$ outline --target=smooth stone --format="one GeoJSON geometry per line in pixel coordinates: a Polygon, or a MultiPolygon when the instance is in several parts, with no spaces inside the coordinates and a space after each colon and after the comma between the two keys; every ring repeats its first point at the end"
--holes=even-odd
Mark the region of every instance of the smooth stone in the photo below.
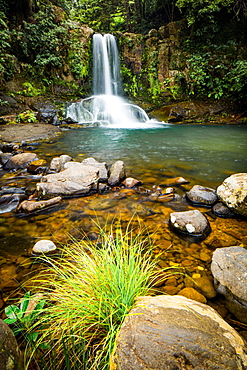
{"type": "Polygon", "coordinates": [[[35,161],[39,159],[35,153],[19,153],[21,154],[17,154],[11,157],[4,166],[4,169],[8,170],[17,169],[23,169],[27,167],[28,167],[29,163],[33,161],[35,161]]]}
{"type": "Polygon", "coordinates": [[[212,209],[213,213],[218,217],[227,218],[232,218],[237,216],[225,205],[221,202],[219,202],[215,204],[212,209]]]}
{"type": "Polygon", "coordinates": [[[174,231],[178,232],[179,233],[183,233],[188,235],[195,236],[204,235],[208,230],[209,232],[210,227],[209,223],[206,217],[198,210],[191,210],[193,211],[175,212],[171,213],[169,221],[170,221],[170,225],[174,231]]]}
{"type": "Polygon", "coordinates": [[[205,303],[203,304],[207,303],[207,298],[206,300],[205,296],[200,293],[195,289],[191,287],[186,287],[179,291],[178,295],[180,295],[190,299],[194,300],[198,302],[205,303]]]}
{"type": "Polygon", "coordinates": [[[53,251],[56,250],[56,245],[50,240],[40,240],[33,246],[32,251],[34,253],[48,253],[53,251]]]}
{"type": "Polygon", "coordinates": [[[217,199],[216,190],[198,185],[194,185],[190,191],[186,193],[186,195],[187,199],[191,201],[192,203],[205,205],[210,206],[217,202],[217,199]]]}
{"type": "Polygon", "coordinates": [[[134,187],[142,184],[142,182],[134,178],[130,177],[126,178],[122,183],[126,188],[132,188],[134,187]]]}
{"type": "Polygon", "coordinates": [[[229,208],[234,212],[247,217],[247,173],[238,173],[232,175],[224,180],[222,184],[217,188],[217,194],[220,200],[229,208]]]}
{"type": "Polygon", "coordinates": [[[247,249],[240,247],[235,246],[226,248],[216,249],[213,254],[211,268],[212,274],[214,277],[214,281],[217,292],[225,296],[228,309],[242,322],[247,323],[247,249]]]}
{"type": "Polygon", "coordinates": [[[22,355],[15,337],[12,331],[9,327],[4,321],[0,319],[0,369],[3,370],[15,370],[24,369],[23,360],[22,355]]]}
{"type": "Polygon", "coordinates": [[[134,308],[129,313],[125,319],[119,332],[116,341],[115,349],[111,358],[110,370],[170,370],[175,369],[192,370],[243,370],[247,367],[246,344],[237,332],[220,317],[215,310],[204,304],[189,299],[179,295],[175,296],[160,295],[153,297],[139,297],[134,308]]]}

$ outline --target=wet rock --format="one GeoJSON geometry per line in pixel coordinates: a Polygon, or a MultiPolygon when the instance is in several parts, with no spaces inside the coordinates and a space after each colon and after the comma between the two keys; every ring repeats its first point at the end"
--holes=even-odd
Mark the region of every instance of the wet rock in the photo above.
{"type": "Polygon", "coordinates": [[[234,246],[226,248],[216,249],[213,254],[211,268],[212,273],[214,277],[215,286],[217,291],[225,296],[228,309],[241,321],[247,323],[247,250],[241,247],[234,246]]]}
{"type": "Polygon", "coordinates": [[[177,177],[175,178],[166,179],[164,183],[162,183],[162,185],[169,186],[173,186],[187,184],[190,182],[188,181],[182,177],[177,177]]]}
{"type": "Polygon", "coordinates": [[[189,370],[193,369],[208,370],[244,370],[247,365],[246,347],[244,342],[237,332],[220,317],[215,310],[208,306],[181,296],[161,296],[152,297],[140,297],[135,306],[130,312],[123,324],[117,337],[115,350],[111,360],[110,370],[167,370],[178,369],[189,370]]]}
{"type": "Polygon", "coordinates": [[[174,123],[183,121],[186,117],[188,117],[189,112],[186,110],[182,108],[177,106],[177,107],[172,108],[169,115],[168,122],[169,123],[174,123]]]}
{"type": "Polygon", "coordinates": [[[52,195],[56,194],[59,195],[74,195],[85,194],[89,193],[92,188],[98,181],[98,171],[96,167],[83,165],[82,163],[76,162],[67,162],[64,166],[64,170],[58,173],[54,174],[50,174],[42,177],[41,182],[36,185],[38,191],[41,190],[45,194],[52,195]]]}
{"type": "Polygon", "coordinates": [[[217,202],[213,207],[213,212],[217,217],[228,218],[232,218],[236,216],[227,206],[220,202],[217,202]]]}
{"type": "Polygon", "coordinates": [[[142,205],[143,204],[137,203],[133,203],[128,205],[128,209],[133,213],[139,215],[141,217],[146,217],[155,214],[155,212],[149,208],[142,205]]]}
{"type": "Polygon", "coordinates": [[[5,194],[1,196],[0,197],[0,214],[10,212],[15,210],[18,206],[21,201],[26,198],[25,194],[24,193],[20,194],[21,193],[17,194],[13,193],[15,194],[5,194]]]}
{"type": "Polygon", "coordinates": [[[63,170],[64,168],[65,163],[69,162],[73,159],[70,156],[66,155],[60,155],[62,156],[53,158],[50,164],[49,171],[54,172],[59,172],[63,170]]]}
{"type": "Polygon", "coordinates": [[[18,151],[19,147],[19,146],[14,143],[0,143],[0,150],[4,153],[16,153],[18,151]]]}
{"type": "Polygon", "coordinates": [[[8,187],[2,187],[0,191],[0,195],[9,194],[25,194],[25,190],[24,188],[8,187]]]}
{"type": "Polygon", "coordinates": [[[17,154],[11,157],[6,164],[5,163],[4,169],[8,170],[17,169],[22,169],[27,168],[30,162],[35,161],[39,159],[35,153],[30,153],[26,152],[28,153],[23,153],[17,154]]]}
{"type": "Polygon", "coordinates": [[[56,113],[57,113],[57,111],[52,105],[46,104],[48,105],[43,104],[43,107],[38,110],[38,112],[37,119],[46,123],[51,124],[56,126],[60,124],[59,120],[56,113]]]}
{"type": "Polygon", "coordinates": [[[3,370],[16,370],[24,368],[23,365],[23,361],[20,349],[19,348],[15,337],[12,331],[6,323],[2,320],[0,320],[0,369],[3,370]]]}
{"type": "Polygon", "coordinates": [[[124,162],[119,160],[120,161],[117,161],[111,166],[110,171],[110,175],[108,180],[108,184],[111,186],[115,186],[120,184],[126,177],[125,171],[124,162]]]}
{"type": "Polygon", "coordinates": [[[218,198],[217,197],[216,190],[198,185],[194,185],[190,191],[186,193],[186,196],[192,203],[205,205],[210,206],[217,202],[218,198]]]}
{"type": "Polygon", "coordinates": [[[21,203],[20,204],[18,207],[18,211],[31,212],[33,212],[48,207],[55,205],[61,202],[62,200],[63,199],[59,196],[48,200],[40,201],[34,201],[26,200],[21,203]]]}
{"type": "Polygon", "coordinates": [[[50,240],[40,240],[33,246],[32,251],[34,253],[47,253],[52,252],[56,250],[56,245],[50,240]]]}
{"type": "Polygon", "coordinates": [[[170,220],[169,218],[171,228],[176,232],[181,233],[182,233],[194,236],[204,235],[210,230],[210,226],[208,221],[206,217],[198,210],[194,210],[192,211],[178,212],[174,212],[170,214],[170,220]]]}
{"type": "Polygon", "coordinates": [[[87,165],[93,166],[97,168],[99,172],[99,182],[107,182],[108,178],[108,167],[106,163],[104,162],[101,163],[97,161],[93,158],[87,158],[82,161],[82,164],[87,165]]]}
{"type": "Polygon", "coordinates": [[[234,212],[247,217],[247,173],[238,173],[233,175],[232,175],[224,180],[222,184],[217,188],[217,194],[220,200],[229,208],[234,212]]]}
{"type": "Polygon", "coordinates": [[[46,169],[47,168],[46,166],[47,162],[46,161],[42,159],[38,159],[38,160],[33,161],[29,163],[27,167],[27,171],[30,173],[35,174],[43,173],[46,169]]]}
{"type": "Polygon", "coordinates": [[[193,287],[197,290],[207,298],[210,299],[214,298],[217,294],[214,288],[213,281],[212,277],[207,276],[207,275],[194,274],[192,275],[193,283],[193,287]]]}
{"type": "Polygon", "coordinates": [[[0,164],[3,166],[5,166],[8,161],[12,156],[12,154],[10,153],[0,153],[0,164]]]}
{"type": "Polygon", "coordinates": [[[134,178],[130,177],[126,178],[122,183],[126,188],[132,188],[136,186],[138,186],[142,184],[142,182],[134,178]]]}
{"type": "Polygon", "coordinates": [[[1,100],[0,109],[0,116],[11,114],[17,111],[19,107],[17,101],[13,98],[6,94],[2,92],[0,92],[0,102],[1,100]]]}
{"type": "Polygon", "coordinates": [[[207,300],[204,295],[203,295],[193,288],[191,287],[188,287],[184,288],[180,291],[179,291],[178,295],[180,295],[198,302],[203,303],[207,303],[207,300]]]}

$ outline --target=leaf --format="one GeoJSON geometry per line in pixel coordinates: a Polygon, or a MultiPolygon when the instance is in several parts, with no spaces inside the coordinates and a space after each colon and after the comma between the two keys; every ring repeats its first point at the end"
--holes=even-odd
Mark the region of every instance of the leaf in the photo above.
{"type": "Polygon", "coordinates": [[[5,308],[5,312],[6,316],[10,319],[15,319],[15,321],[21,318],[23,314],[20,310],[19,307],[18,307],[14,305],[10,305],[5,308]]]}
{"type": "Polygon", "coordinates": [[[21,300],[20,306],[20,310],[24,313],[25,313],[27,308],[30,301],[30,292],[26,292],[24,296],[21,300]]]}

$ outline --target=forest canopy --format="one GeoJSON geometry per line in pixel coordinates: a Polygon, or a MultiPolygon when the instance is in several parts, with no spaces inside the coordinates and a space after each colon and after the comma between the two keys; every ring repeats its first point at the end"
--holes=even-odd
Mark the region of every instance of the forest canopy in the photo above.
{"type": "MultiPolygon", "coordinates": [[[[144,35],[153,29],[157,29],[172,22],[182,22],[183,26],[179,47],[187,56],[187,60],[189,64],[189,73],[186,87],[182,90],[192,97],[212,97],[218,99],[224,97],[244,100],[246,96],[247,65],[246,58],[247,18],[247,4],[245,0],[95,0],[0,0],[0,85],[9,80],[18,73],[22,73],[32,79],[38,79],[44,88],[52,86],[56,79],[71,80],[71,74],[79,87],[84,86],[89,77],[90,52],[87,46],[81,44],[80,27],[85,24],[96,32],[118,32],[122,33],[129,32],[144,35]]],[[[156,80],[155,91],[151,94],[159,94],[160,88],[156,82],[158,60],[153,62],[153,66],[150,70],[148,79],[152,81],[156,80]]],[[[181,90],[182,83],[185,79],[182,69],[175,77],[174,97],[181,95],[176,92],[181,90]]],[[[131,71],[125,70],[133,84],[136,79],[135,75],[130,76],[131,71]]],[[[143,78],[147,78],[143,70],[143,78]]]]}

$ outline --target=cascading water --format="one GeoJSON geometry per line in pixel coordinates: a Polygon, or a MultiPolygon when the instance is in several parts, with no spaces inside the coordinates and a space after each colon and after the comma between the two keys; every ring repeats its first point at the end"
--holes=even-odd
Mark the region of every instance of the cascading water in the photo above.
{"type": "Polygon", "coordinates": [[[66,116],[82,124],[101,125],[120,128],[129,127],[131,128],[138,127],[144,128],[149,127],[151,122],[145,111],[137,105],[127,103],[125,99],[121,97],[123,90],[120,75],[120,68],[118,52],[116,41],[114,36],[109,34],[104,35],[98,34],[93,35],[93,96],[72,104],[68,107],[66,116]]]}

